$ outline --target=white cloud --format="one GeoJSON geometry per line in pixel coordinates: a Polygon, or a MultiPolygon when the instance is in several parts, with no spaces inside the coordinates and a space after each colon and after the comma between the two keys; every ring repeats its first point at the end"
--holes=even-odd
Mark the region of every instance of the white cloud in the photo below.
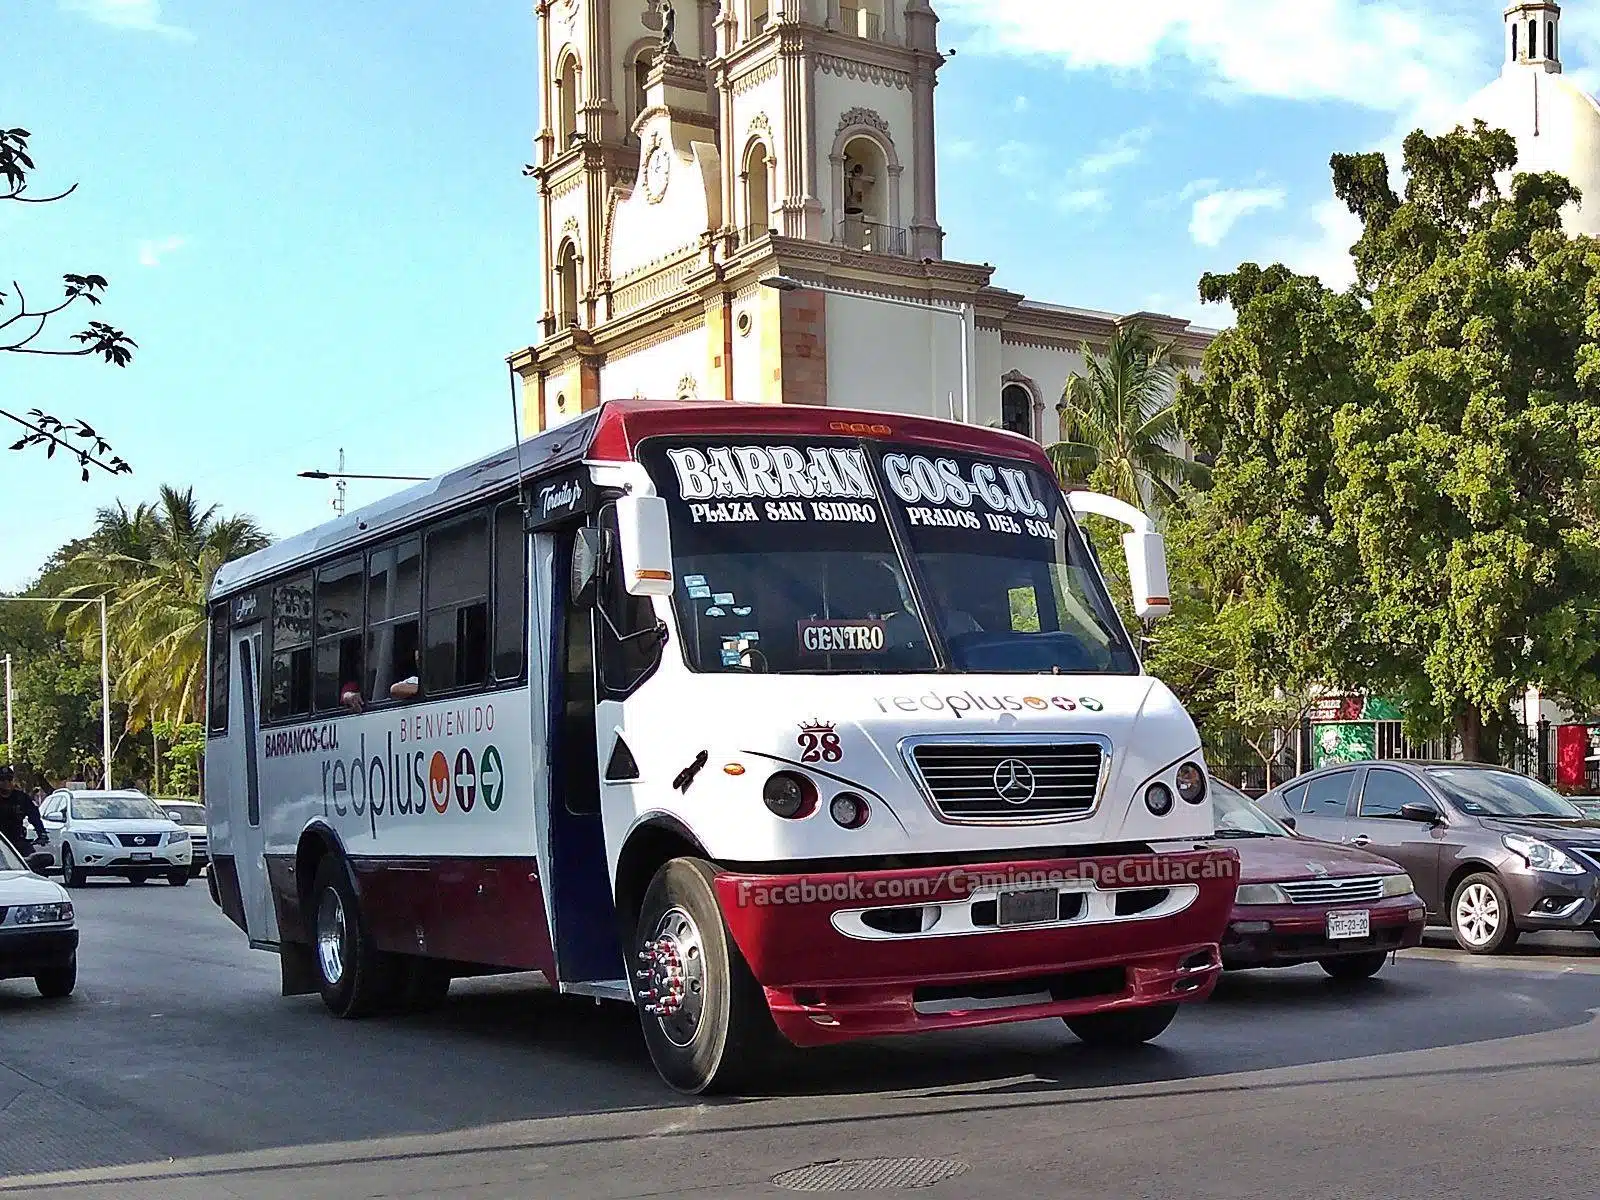
{"type": "Polygon", "coordinates": [[[1058,197],[1057,204],[1062,211],[1068,213],[1076,213],[1102,211],[1109,207],[1109,197],[1103,188],[1081,188],[1066,191],[1058,197]]]}
{"type": "Polygon", "coordinates": [[[180,236],[169,236],[158,239],[147,239],[140,242],[138,250],[138,260],[141,265],[147,267],[160,267],[163,257],[184,247],[186,239],[180,236]]]}
{"type": "Polygon", "coordinates": [[[939,148],[940,157],[955,159],[969,159],[976,156],[978,149],[978,145],[975,141],[968,139],[953,139],[942,144],[939,148]]]}
{"type": "Polygon", "coordinates": [[[1202,195],[1217,191],[1220,187],[1220,181],[1215,179],[1200,179],[1189,182],[1177,195],[1177,202],[1182,203],[1187,203],[1202,195]]]}
{"type": "Polygon", "coordinates": [[[1213,191],[1195,200],[1190,225],[1190,232],[1196,243],[1206,247],[1217,247],[1239,220],[1257,211],[1280,208],[1286,199],[1286,193],[1280,188],[1252,188],[1213,191]]]}
{"type": "Polygon", "coordinates": [[[158,34],[180,40],[194,41],[194,34],[187,29],[161,21],[161,0],[61,0],[63,9],[80,13],[97,22],[111,27],[158,34]]]}
{"type": "Polygon", "coordinates": [[[1102,145],[1100,149],[1081,160],[1077,166],[1078,173],[1086,177],[1099,177],[1134,163],[1142,157],[1144,144],[1149,140],[1152,130],[1147,126],[1131,130],[1102,145]]]}
{"type": "Polygon", "coordinates": [[[1343,289],[1355,281],[1355,268],[1349,253],[1350,247],[1362,236],[1362,222],[1337,199],[1328,199],[1317,204],[1310,213],[1316,231],[1308,237],[1281,239],[1273,245],[1269,261],[1280,261],[1297,272],[1317,276],[1330,288],[1343,289]]]}
{"type": "Polygon", "coordinates": [[[1013,100],[1013,111],[1017,113],[1023,113],[1029,110],[1029,102],[1027,96],[1019,95],[1013,100]]]}
{"type": "Polygon", "coordinates": [[[1026,143],[1014,140],[1003,143],[995,149],[995,168],[1001,175],[1015,179],[1028,178],[1033,172],[1033,167],[1038,156],[1037,148],[1026,143]]]}
{"type": "Polygon", "coordinates": [[[1476,0],[1231,0],[1148,0],[1119,6],[1109,24],[1105,6],[1095,0],[941,0],[940,16],[965,29],[964,52],[1058,61],[1070,69],[1102,69],[1153,73],[1154,68],[1183,62],[1201,74],[1215,90],[1229,94],[1312,101],[1339,101],[1413,120],[1424,114],[1450,110],[1483,82],[1483,48],[1498,35],[1498,12],[1476,0]]]}

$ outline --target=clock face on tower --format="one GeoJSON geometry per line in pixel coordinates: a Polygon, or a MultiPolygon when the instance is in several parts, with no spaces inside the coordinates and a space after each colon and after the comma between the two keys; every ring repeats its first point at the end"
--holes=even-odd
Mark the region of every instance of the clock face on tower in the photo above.
{"type": "Polygon", "coordinates": [[[671,167],[671,149],[657,136],[653,142],[644,164],[645,184],[647,199],[652,203],[658,203],[664,196],[668,185],[671,167]]]}

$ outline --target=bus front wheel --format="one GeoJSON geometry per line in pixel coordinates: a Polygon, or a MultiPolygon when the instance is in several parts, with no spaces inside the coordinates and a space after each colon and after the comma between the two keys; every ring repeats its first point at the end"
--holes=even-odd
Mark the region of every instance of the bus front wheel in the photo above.
{"type": "Polygon", "coordinates": [[[314,957],[322,999],[329,1011],[340,1018],[356,1018],[369,1015],[381,1009],[393,991],[391,959],[377,949],[347,871],[340,860],[330,854],[321,860],[311,892],[311,908],[314,957]]]}
{"type": "Polygon", "coordinates": [[[658,870],[647,889],[638,920],[630,966],[645,1039],[657,1071],[675,1089],[690,1094],[731,1091],[759,1076],[780,1039],[763,994],[724,923],[712,886],[714,867],[700,859],[679,858],[670,861],[658,870]]]}

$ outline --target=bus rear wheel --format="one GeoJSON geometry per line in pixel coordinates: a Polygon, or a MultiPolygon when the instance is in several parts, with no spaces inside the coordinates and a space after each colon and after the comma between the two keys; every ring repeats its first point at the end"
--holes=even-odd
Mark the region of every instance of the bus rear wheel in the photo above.
{"type": "Polygon", "coordinates": [[[392,959],[376,948],[347,871],[336,857],[328,854],[319,865],[311,893],[310,911],[313,921],[313,955],[324,1005],[337,1017],[353,1019],[370,1015],[383,1007],[395,991],[392,959]]]}
{"type": "Polygon", "coordinates": [[[759,1078],[780,1040],[763,993],[724,923],[712,886],[715,870],[703,860],[682,858],[669,861],[657,871],[648,887],[638,919],[630,964],[644,1036],[653,1062],[667,1084],[686,1094],[732,1091],[759,1078]]]}

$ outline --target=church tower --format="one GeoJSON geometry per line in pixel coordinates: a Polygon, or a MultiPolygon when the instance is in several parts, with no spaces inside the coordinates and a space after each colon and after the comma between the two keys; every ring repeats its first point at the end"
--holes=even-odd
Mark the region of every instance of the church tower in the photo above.
{"type": "MultiPolygon", "coordinates": [[[[945,58],[937,48],[938,19],[929,0],[538,0],[540,122],[528,175],[538,183],[541,226],[540,314],[535,339],[507,359],[521,381],[526,430],[545,430],[609,400],[635,397],[823,405],[958,418],[1051,439],[1051,408],[1085,341],[1108,338],[1119,319],[1093,310],[1036,304],[991,285],[992,266],[946,260],[937,202],[934,92],[945,58]]],[[[1178,350],[1204,347],[1183,321],[1158,316],[1162,331],[1189,338],[1178,350]]]]}
{"type": "Polygon", "coordinates": [[[1554,0],[1522,0],[1505,8],[1507,66],[1530,66],[1548,73],[1561,73],[1559,24],[1562,10],[1554,0]]]}

